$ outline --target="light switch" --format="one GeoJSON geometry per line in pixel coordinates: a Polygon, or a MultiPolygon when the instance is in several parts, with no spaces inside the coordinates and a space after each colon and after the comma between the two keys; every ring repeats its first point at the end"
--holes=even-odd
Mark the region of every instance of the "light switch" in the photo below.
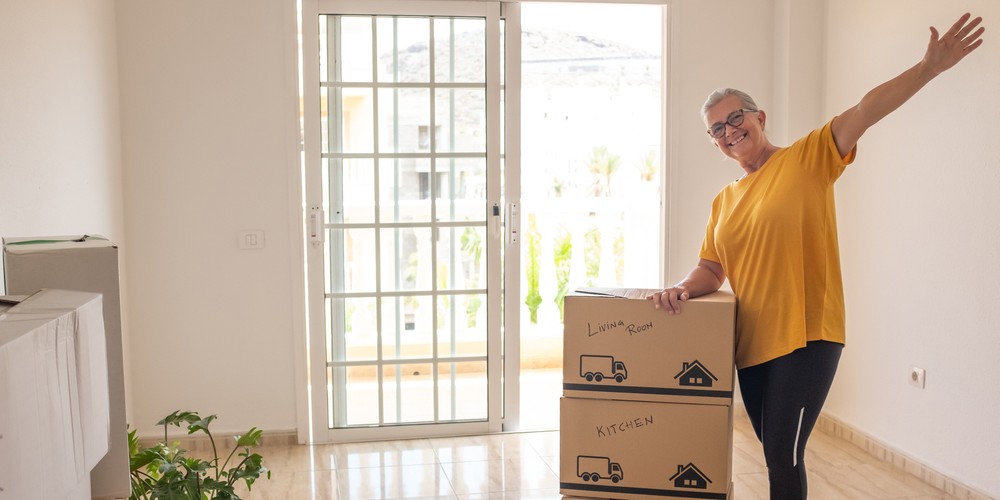
{"type": "Polygon", "coordinates": [[[263,249],[265,245],[264,231],[246,231],[238,233],[238,241],[240,249],[263,249]]]}

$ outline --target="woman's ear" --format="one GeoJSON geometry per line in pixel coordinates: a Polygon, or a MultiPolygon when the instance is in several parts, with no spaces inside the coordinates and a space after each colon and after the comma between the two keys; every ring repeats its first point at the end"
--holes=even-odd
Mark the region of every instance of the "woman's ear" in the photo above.
{"type": "Polygon", "coordinates": [[[761,128],[763,131],[765,128],[766,118],[766,114],[764,110],[759,110],[758,113],[758,118],[760,122],[761,128]]]}

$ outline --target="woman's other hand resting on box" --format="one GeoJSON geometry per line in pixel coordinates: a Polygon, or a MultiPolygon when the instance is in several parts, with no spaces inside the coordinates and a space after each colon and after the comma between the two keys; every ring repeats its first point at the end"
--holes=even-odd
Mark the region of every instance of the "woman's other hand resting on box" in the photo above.
{"type": "Polygon", "coordinates": [[[701,259],[692,271],[680,282],[673,286],[647,296],[647,300],[652,300],[655,308],[660,309],[665,309],[668,314],[677,314],[681,312],[681,302],[717,291],[725,281],[726,277],[721,264],[705,259],[701,259]]]}

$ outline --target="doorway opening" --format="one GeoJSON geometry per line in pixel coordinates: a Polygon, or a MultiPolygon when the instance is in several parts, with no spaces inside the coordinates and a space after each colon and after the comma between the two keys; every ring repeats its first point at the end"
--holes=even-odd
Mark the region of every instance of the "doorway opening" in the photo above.
{"type": "Polygon", "coordinates": [[[562,298],[578,287],[656,286],[660,279],[660,185],[664,136],[662,124],[664,11],[666,7],[653,5],[524,3],[521,8],[521,197],[520,430],[557,429],[562,381],[562,298]]]}

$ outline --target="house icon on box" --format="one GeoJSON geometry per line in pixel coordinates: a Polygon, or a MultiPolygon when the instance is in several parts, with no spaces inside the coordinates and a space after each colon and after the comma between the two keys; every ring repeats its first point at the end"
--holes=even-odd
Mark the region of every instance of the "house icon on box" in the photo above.
{"type": "Polygon", "coordinates": [[[712,482],[704,473],[691,463],[685,466],[679,465],[677,472],[668,480],[674,483],[674,487],[679,488],[707,489],[708,483],[712,482]]]}
{"type": "Polygon", "coordinates": [[[684,361],[682,371],[673,377],[679,380],[679,385],[684,386],[709,387],[713,386],[714,381],[719,380],[714,375],[697,360],[690,363],[684,361]]]}

